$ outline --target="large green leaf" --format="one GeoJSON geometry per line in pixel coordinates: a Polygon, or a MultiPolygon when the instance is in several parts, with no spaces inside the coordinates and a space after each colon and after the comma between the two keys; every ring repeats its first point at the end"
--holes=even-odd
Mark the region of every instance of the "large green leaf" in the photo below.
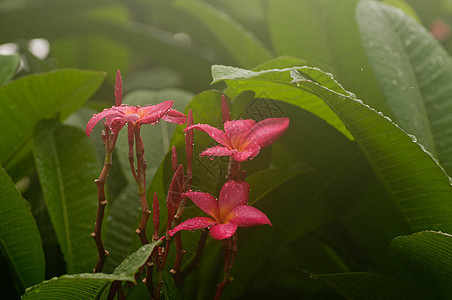
{"type": "Polygon", "coordinates": [[[97,159],[95,151],[83,131],[71,127],[61,126],[55,121],[47,121],[37,124],[34,135],[34,152],[35,162],[49,214],[66,262],[68,273],[74,273],[90,271],[95,264],[97,255],[96,248],[90,234],[94,228],[94,223],[96,218],[97,200],[97,193],[96,186],[93,181],[100,174],[101,166],[97,159]]]}
{"type": "Polygon", "coordinates": [[[253,174],[247,178],[247,182],[254,188],[250,191],[249,200],[249,204],[251,205],[258,201],[262,197],[269,193],[277,187],[285,182],[294,178],[294,177],[310,170],[308,167],[304,170],[297,170],[275,169],[269,169],[253,174]]]}
{"type": "Polygon", "coordinates": [[[205,25],[205,29],[212,32],[215,37],[229,52],[240,66],[249,68],[259,64],[271,58],[272,56],[269,50],[258,40],[254,37],[252,33],[246,30],[224,13],[205,3],[197,1],[187,0],[177,1],[177,6],[182,8],[188,13],[193,15],[205,25]]]}
{"type": "MultiPolygon", "coordinates": [[[[234,67],[216,65],[212,65],[212,71],[213,83],[225,80],[229,88],[235,94],[248,90],[252,90],[260,97],[264,97],[279,100],[296,105],[318,116],[336,128],[348,137],[352,139],[351,135],[344,124],[331,108],[322,101],[323,100],[314,94],[309,94],[293,85],[290,84],[290,70],[304,67],[287,68],[275,70],[275,69],[256,71],[252,71],[234,67]]],[[[343,93],[347,93],[344,89],[343,93]]]]}
{"type": "Polygon", "coordinates": [[[365,99],[366,103],[379,110],[385,109],[383,98],[376,79],[369,64],[363,47],[360,41],[359,32],[355,16],[355,9],[357,0],[343,0],[339,1],[331,0],[320,1],[316,0],[281,0],[268,2],[268,29],[271,36],[272,43],[277,55],[289,55],[306,59],[309,66],[314,66],[331,73],[349,90],[354,91],[360,99],[365,99]]]}
{"type": "Polygon", "coordinates": [[[157,241],[143,246],[129,256],[114,270],[112,274],[96,273],[86,273],[71,275],[64,275],[60,277],[45,281],[26,290],[26,292],[21,299],[84,299],[88,300],[93,299],[106,299],[106,290],[111,282],[116,281],[125,281],[137,284],[135,276],[146,262],[151,254],[155,246],[161,243],[161,241],[157,241]]]}
{"type": "Polygon", "coordinates": [[[405,131],[416,136],[420,144],[438,158],[448,173],[452,173],[452,140],[450,136],[452,132],[452,107],[450,99],[452,88],[452,60],[449,55],[425,28],[400,10],[376,1],[362,1],[358,4],[357,17],[360,28],[363,44],[373,70],[376,75],[390,111],[384,113],[390,113],[397,124],[405,131]]]}
{"type": "Polygon", "coordinates": [[[18,66],[19,66],[20,58],[18,55],[0,55],[0,86],[1,86],[8,82],[14,75],[17,70],[18,66]]]}
{"type": "Polygon", "coordinates": [[[22,197],[15,187],[10,178],[3,168],[0,169],[0,250],[10,266],[11,274],[18,284],[21,290],[44,279],[45,267],[44,256],[39,233],[36,223],[30,211],[28,204],[22,197]]]}
{"type": "Polygon", "coordinates": [[[139,202],[137,187],[135,182],[129,182],[125,188],[123,188],[119,195],[112,200],[109,207],[108,216],[106,220],[105,237],[104,241],[105,247],[110,253],[105,263],[105,272],[113,270],[133,249],[133,239],[139,237],[135,235],[135,231],[138,227],[141,206],[139,202]]]}
{"type": "Polygon", "coordinates": [[[315,274],[311,275],[311,278],[316,279],[320,279],[337,291],[346,299],[362,300],[373,299],[391,299],[395,300],[402,299],[428,299],[428,297],[436,297],[432,292],[429,293],[423,286],[418,283],[406,282],[389,277],[374,273],[357,272],[355,273],[325,274],[315,274]]]}
{"type": "Polygon", "coordinates": [[[407,236],[401,236],[394,239],[391,243],[391,247],[397,251],[402,257],[408,266],[413,269],[415,276],[422,281],[431,285],[434,290],[440,290],[445,300],[452,298],[452,261],[451,257],[452,249],[452,236],[446,233],[430,231],[423,231],[407,236]]]}
{"type": "Polygon", "coordinates": [[[317,69],[306,68],[300,74],[300,70],[295,70],[291,73],[295,81],[300,87],[305,88],[321,97],[339,116],[353,135],[388,193],[413,231],[431,229],[449,232],[452,230],[452,190],[450,179],[434,159],[418,144],[395,124],[391,120],[347,94],[342,93],[342,88],[336,84],[331,77],[317,69]]]}
{"type": "Polygon", "coordinates": [[[0,111],[0,134],[2,137],[2,142],[0,145],[0,163],[7,161],[12,156],[29,141],[32,135],[34,126],[41,120],[55,117],[59,112],[61,120],[65,118],[85,102],[94,92],[103,80],[104,74],[100,72],[69,70],[61,70],[43,74],[33,75],[21,78],[5,86],[0,89],[0,97],[2,100],[2,108],[0,111]]]}

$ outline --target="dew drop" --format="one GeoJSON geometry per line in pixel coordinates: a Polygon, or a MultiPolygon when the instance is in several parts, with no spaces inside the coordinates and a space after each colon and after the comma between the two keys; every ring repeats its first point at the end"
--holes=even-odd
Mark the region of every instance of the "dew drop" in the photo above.
{"type": "Polygon", "coordinates": [[[417,142],[417,140],[416,136],[415,136],[411,134],[407,134],[413,142],[417,142]]]}

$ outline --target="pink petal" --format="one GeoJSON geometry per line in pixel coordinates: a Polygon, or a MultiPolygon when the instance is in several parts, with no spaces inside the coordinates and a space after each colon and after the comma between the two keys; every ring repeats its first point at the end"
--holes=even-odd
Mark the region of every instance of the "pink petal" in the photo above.
{"type": "Polygon", "coordinates": [[[249,144],[245,149],[245,150],[238,152],[233,155],[232,156],[233,159],[238,162],[242,162],[248,159],[252,159],[260,152],[260,148],[258,145],[254,144],[249,144]]]}
{"type": "Polygon", "coordinates": [[[249,192],[250,188],[249,184],[244,181],[237,181],[231,180],[226,182],[221,189],[219,197],[219,207],[221,220],[225,220],[225,217],[234,209],[239,206],[242,206],[247,204],[249,196],[249,192]]]}
{"type": "Polygon", "coordinates": [[[211,216],[216,220],[220,220],[220,218],[218,202],[213,196],[208,193],[198,192],[187,192],[182,195],[182,196],[186,196],[192,200],[198,207],[211,216]]]}
{"type": "Polygon", "coordinates": [[[228,137],[231,141],[234,146],[234,148],[239,149],[240,145],[244,144],[248,142],[247,138],[251,132],[252,127],[257,123],[253,120],[235,120],[229,121],[224,123],[225,132],[228,137]]]}
{"type": "Polygon", "coordinates": [[[135,123],[139,120],[141,119],[139,115],[134,113],[128,115],[123,118],[123,122],[130,122],[135,123]]]}
{"type": "Polygon", "coordinates": [[[289,125],[289,118],[268,118],[270,119],[265,119],[259,122],[253,126],[252,131],[249,137],[251,143],[254,143],[263,148],[273,143],[282,136],[282,135],[287,129],[289,125]]]}
{"type": "Polygon", "coordinates": [[[121,106],[117,107],[115,107],[115,110],[120,111],[124,115],[126,116],[132,114],[136,114],[137,112],[140,108],[140,106],[134,107],[136,106],[130,106],[126,104],[122,104],[121,106]]]}
{"type": "Polygon", "coordinates": [[[116,117],[120,117],[123,115],[114,108],[116,107],[111,107],[113,108],[105,109],[101,112],[97,114],[94,114],[88,122],[86,128],[85,132],[88,137],[90,136],[91,132],[96,124],[102,119],[105,117],[111,117],[109,118],[116,117]]]}
{"type": "Polygon", "coordinates": [[[211,227],[209,233],[215,240],[218,240],[225,239],[230,237],[236,232],[237,228],[237,224],[236,224],[232,222],[227,222],[229,223],[221,224],[217,224],[211,227]]]}
{"type": "Polygon", "coordinates": [[[196,129],[205,132],[216,141],[224,146],[225,146],[231,149],[232,145],[229,139],[223,131],[221,130],[206,124],[197,124],[188,127],[183,131],[187,131],[191,129],[196,129]]]}
{"type": "Polygon", "coordinates": [[[169,111],[173,104],[173,101],[168,100],[153,106],[147,106],[140,108],[137,112],[141,117],[140,123],[145,124],[154,124],[156,123],[169,111]]]}
{"type": "Polygon", "coordinates": [[[180,125],[185,124],[187,117],[182,113],[173,109],[170,109],[167,114],[162,117],[162,119],[168,122],[174,123],[180,125]]]}
{"type": "Polygon", "coordinates": [[[243,205],[237,207],[232,211],[230,213],[227,217],[225,221],[236,223],[240,227],[247,227],[267,224],[272,226],[271,222],[265,214],[261,211],[251,206],[243,205]]]}
{"type": "Polygon", "coordinates": [[[201,158],[203,156],[226,156],[235,154],[238,151],[236,150],[230,150],[229,148],[221,146],[217,146],[215,147],[209,148],[204,151],[200,154],[201,158]]]}
{"type": "Polygon", "coordinates": [[[208,217],[194,217],[196,218],[189,219],[180,224],[173,229],[169,231],[170,236],[172,236],[177,232],[181,230],[194,230],[208,227],[217,223],[216,221],[208,217]]]}

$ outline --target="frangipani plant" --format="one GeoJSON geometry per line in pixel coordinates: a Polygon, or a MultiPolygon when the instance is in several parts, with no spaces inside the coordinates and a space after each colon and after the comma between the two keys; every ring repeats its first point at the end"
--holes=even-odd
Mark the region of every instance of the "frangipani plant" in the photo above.
{"type": "Polygon", "coordinates": [[[106,299],[116,291],[117,298],[148,299],[149,291],[140,281],[152,282],[166,299],[213,299],[219,280],[222,299],[336,299],[345,296],[356,299],[450,299],[451,205],[451,83],[451,13],[444,1],[303,0],[253,1],[172,1],[136,0],[133,4],[85,1],[26,1],[0,6],[1,42],[0,52],[16,47],[17,55],[0,56],[0,128],[2,139],[0,146],[0,256],[0,295],[0,299],[44,299],[61,298],[106,299]],[[229,181],[249,183],[249,205],[265,212],[274,227],[266,226],[237,230],[231,237],[218,241],[209,236],[209,227],[191,232],[180,230],[170,237],[169,232],[188,219],[210,216],[182,194],[200,190],[218,198],[221,188],[229,181]],[[170,108],[195,116],[187,125],[206,124],[226,134],[224,122],[290,118],[290,126],[274,145],[262,148],[252,160],[256,147],[242,151],[211,138],[209,134],[183,130],[174,123],[140,124],[139,109],[169,99],[174,102],[170,108]],[[113,105],[122,107],[121,79],[117,76],[114,102],[111,96],[118,67],[126,73],[124,101],[131,111],[117,111],[117,125],[103,117],[88,139],[84,132],[90,117],[113,105]],[[51,49],[46,58],[34,55],[35,38],[46,39],[51,49]],[[217,145],[223,156],[211,160],[197,155],[217,145]],[[97,257],[109,252],[101,272],[91,273],[97,257]],[[220,114],[220,95],[227,97],[232,114],[220,114]],[[96,252],[90,233],[95,226],[94,239],[105,241],[104,249],[96,252]],[[97,204],[105,216],[94,225],[97,204]],[[240,163],[232,159],[234,148],[238,157],[252,154],[240,163]],[[112,133],[113,127],[127,126],[127,133],[112,133]],[[149,215],[154,221],[145,228],[138,226],[149,215]],[[98,129],[104,130],[105,160],[98,129]],[[99,176],[99,159],[104,161],[104,169],[99,176]],[[148,165],[141,159],[144,148],[148,165]],[[221,269],[229,276],[219,279],[221,269]],[[194,154],[187,148],[195,142],[194,154]]]}

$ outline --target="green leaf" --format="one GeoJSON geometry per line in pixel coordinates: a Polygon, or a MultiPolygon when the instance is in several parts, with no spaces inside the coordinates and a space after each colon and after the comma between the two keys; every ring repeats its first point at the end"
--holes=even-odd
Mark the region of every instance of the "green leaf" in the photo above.
{"type": "Polygon", "coordinates": [[[112,274],[96,273],[87,273],[71,275],[64,275],[60,277],[45,281],[26,290],[26,292],[21,299],[58,299],[106,299],[103,296],[110,283],[116,280],[130,282],[136,284],[135,274],[139,272],[140,267],[145,264],[155,247],[161,243],[161,241],[157,241],[143,246],[129,256],[114,270],[112,274]]]}
{"type": "Polygon", "coordinates": [[[174,300],[181,299],[181,296],[179,290],[176,286],[172,277],[169,272],[163,272],[163,283],[164,281],[163,288],[163,293],[164,299],[169,300],[174,300]]]}
{"type": "Polygon", "coordinates": [[[74,273],[90,271],[95,265],[97,254],[95,245],[90,235],[94,227],[97,207],[97,190],[93,180],[97,178],[101,168],[92,145],[81,130],[71,127],[61,126],[54,120],[39,123],[35,130],[34,137],[34,152],[35,162],[47,207],[52,223],[67,265],[67,273],[74,273]]]}
{"type": "Polygon", "coordinates": [[[378,79],[389,110],[383,112],[390,115],[403,130],[416,136],[419,143],[438,158],[448,173],[452,173],[452,140],[450,136],[452,132],[452,107],[450,100],[450,92],[452,88],[452,60],[449,55],[425,28],[400,10],[376,1],[362,1],[358,4],[357,17],[364,46],[372,68],[378,79]]]}
{"type": "Polygon", "coordinates": [[[52,58],[56,60],[59,68],[67,68],[75,66],[81,69],[85,69],[102,70],[106,72],[108,82],[113,85],[117,69],[124,70],[130,65],[130,53],[124,44],[102,36],[97,35],[95,36],[85,36],[74,39],[63,39],[55,41],[51,44],[52,50],[52,58]]]}
{"type": "Polygon", "coordinates": [[[18,55],[0,55],[0,86],[2,86],[10,80],[14,75],[17,70],[18,66],[19,66],[20,58],[18,55]]]}
{"type": "Polygon", "coordinates": [[[0,110],[0,134],[2,137],[2,142],[0,145],[0,163],[4,163],[29,141],[32,135],[34,126],[41,120],[55,117],[59,112],[61,120],[65,118],[85,102],[94,92],[103,80],[104,74],[100,72],[68,70],[60,70],[43,74],[33,75],[21,78],[1,88],[0,89],[0,97],[2,100],[2,110],[0,110]]]}
{"type": "Polygon", "coordinates": [[[374,273],[360,272],[356,272],[352,273],[326,274],[312,274],[310,278],[319,279],[326,283],[342,295],[346,299],[362,300],[373,299],[391,299],[395,300],[402,299],[427,299],[434,296],[430,291],[430,293],[418,283],[405,282],[397,279],[374,273]]]}
{"type": "Polygon", "coordinates": [[[451,258],[452,248],[452,236],[446,233],[430,231],[423,231],[407,236],[396,237],[391,243],[391,247],[397,251],[402,257],[408,266],[414,271],[414,275],[423,282],[428,283],[435,290],[440,290],[445,300],[452,296],[452,262],[451,258]]]}
{"type": "MultiPolygon", "coordinates": [[[[330,107],[323,102],[319,97],[312,93],[307,93],[293,85],[289,84],[290,78],[290,71],[296,69],[302,70],[309,67],[298,67],[279,69],[262,70],[257,72],[229,66],[213,65],[212,70],[213,83],[225,80],[229,88],[235,94],[248,90],[252,90],[259,96],[283,101],[300,107],[320,117],[352,140],[352,136],[343,123],[330,107]]],[[[342,91],[344,94],[349,94],[335,82],[334,88],[342,91]]]]}
{"type": "Polygon", "coordinates": [[[110,253],[105,263],[104,271],[112,271],[133,249],[133,241],[135,237],[135,230],[137,229],[138,225],[139,216],[141,216],[141,206],[139,202],[137,187],[135,182],[130,182],[120,193],[120,194],[112,200],[109,208],[108,217],[105,221],[106,226],[104,244],[106,249],[110,253]]]}
{"type": "Polygon", "coordinates": [[[385,110],[385,103],[376,79],[367,59],[360,37],[355,14],[356,0],[344,0],[340,1],[330,0],[319,1],[315,0],[280,0],[278,1],[269,1],[267,10],[268,20],[268,31],[271,37],[271,41],[277,55],[289,55],[302,58],[307,61],[306,65],[320,68],[325,71],[329,72],[347,88],[357,94],[360,99],[366,99],[366,103],[379,110],[385,110]]]}
{"type": "Polygon", "coordinates": [[[280,185],[289,180],[302,173],[308,172],[311,169],[307,168],[304,170],[296,170],[274,169],[269,169],[258,172],[248,176],[246,180],[252,188],[250,192],[249,199],[249,204],[252,205],[267,194],[280,185]]]}
{"type": "Polygon", "coordinates": [[[214,7],[202,2],[196,1],[183,0],[177,2],[177,6],[182,8],[188,13],[193,15],[205,25],[205,29],[211,31],[216,38],[220,41],[237,62],[241,66],[250,68],[272,58],[270,51],[257,39],[254,36],[251,32],[247,31],[238,23],[233,20],[227,15],[218,10],[214,7]]]}
{"type": "Polygon", "coordinates": [[[45,267],[44,255],[41,243],[41,240],[37,225],[30,211],[28,204],[22,197],[15,187],[10,178],[3,168],[0,169],[0,250],[10,266],[13,278],[19,283],[19,288],[23,289],[44,279],[45,267]]]}
{"type": "Polygon", "coordinates": [[[452,231],[452,190],[449,178],[435,160],[420,146],[394,123],[380,113],[365,105],[359,100],[355,99],[348,94],[342,94],[339,88],[334,89],[333,79],[319,70],[306,68],[301,75],[299,71],[293,71],[294,82],[322,98],[338,115],[352,134],[386,190],[400,211],[405,221],[409,224],[412,231],[426,230],[430,229],[435,230],[452,231]]]}

